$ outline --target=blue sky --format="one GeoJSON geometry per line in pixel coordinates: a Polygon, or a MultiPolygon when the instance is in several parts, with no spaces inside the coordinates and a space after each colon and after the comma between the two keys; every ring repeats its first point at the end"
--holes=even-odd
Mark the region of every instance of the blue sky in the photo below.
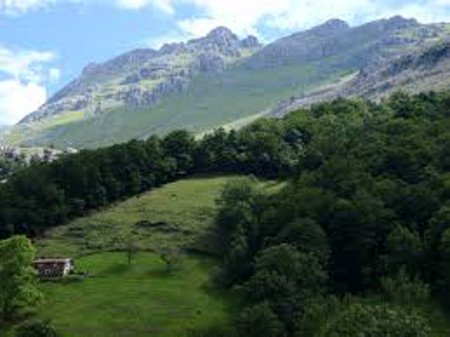
{"type": "Polygon", "coordinates": [[[415,0],[411,1],[393,0],[180,0],[0,0],[0,124],[11,124],[38,108],[53,93],[78,75],[86,64],[93,62],[101,62],[119,54],[140,47],[159,47],[162,43],[178,41],[200,36],[220,25],[226,25],[241,36],[253,33],[266,42],[295,31],[302,30],[336,17],[355,25],[375,19],[397,15],[416,18],[422,22],[450,21],[450,0],[415,0]]]}

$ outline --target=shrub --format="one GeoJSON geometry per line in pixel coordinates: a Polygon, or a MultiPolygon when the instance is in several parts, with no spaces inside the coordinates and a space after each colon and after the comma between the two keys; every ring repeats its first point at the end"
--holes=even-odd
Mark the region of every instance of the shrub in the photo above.
{"type": "Polygon", "coordinates": [[[423,317],[416,313],[410,313],[399,308],[393,308],[386,305],[372,305],[354,304],[337,315],[336,319],[332,320],[316,337],[384,337],[388,336],[403,337],[430,337],[430,328],[428,323],[423,317]]]}
{"type": "Polygon", "coordinates": [[[49,321],[31,321],[23,324],[17,329],[16,333],[16,337],[62,337],[62,335],[57,332],[49,321]]]}
{"type": "Polygon", "coordinates": [[[421,281],[418,277],[411,279],[408,275],[405,269],[401,269],[394,277],[381,278],[381,288],[389,300],[397,304],[412,307],[417,306],[417,304],[422,303],[429,299],[430,293],[429,286],[421,281]]]}

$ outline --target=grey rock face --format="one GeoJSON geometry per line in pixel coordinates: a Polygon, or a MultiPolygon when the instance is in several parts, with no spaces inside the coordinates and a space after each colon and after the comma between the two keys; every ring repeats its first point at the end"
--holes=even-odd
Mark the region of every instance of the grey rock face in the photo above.
{"type": "Polygon", "coordinates": [[[182,53],[186,51],[186,48],[184,43],[172,43],[168,44],[164,44],[158,52],[159,55],[165,55],[169,54],[182,53]]]}
{"type": "Polygon", "coordinates": [[[344,21],[339,19],[331,19],[320,25],[311,29],[310,32],[315,34],[322,35],[333,34],[337,32],[344,31],[348,30],[350,27],[347,22],[344,21]]]}
{"type": "Polygon", "coordinates": [[[260,47],[261,45],[257,37],[251,35],[246,38],[242,40],[240,44],[242,48],[251,49],[260,47]]]}
{"type": "Polygon", "coordinates": [[[400,17],[394,17],[390,19],[374,21],[357,27],[350,27],[346,22],[336,19],[330,20],[319,26],[310,29],[281,39],[263,48],[246,61],[247,66],[253,69],[283,66],[311,62],[320,62],[327,58],[336,57],[335,66],[360,67],[365,66],[375,58],[389,54],[389,56],[396,53],[396,49],[400,49],[408,45],[417,45],[421,39],[415,34],[398,34],[403,31],[414,30],[423,27],[415,20],[411,20],[400,17]]]}
{"type": "Polygon", "coordinates": [[[119,91],[110,97],[108,98],[125,102],[125,104],[131,107],[136,108],[150,106],[157,104],[165,96],[172,93],[180,93],[186,90],[189,83],[188,79],[177,76],[171,76],[165,81],[159,84],[153,90],[146,89],[138,85],[132,85],[119,91]]]}
{"type": "Polygon", "coordinates": [[[200,72],[211,73],[218,73],[222,72],[225,68],[225,62],[223,58],[217,55],[211,54],[201,54],[198,58],[196,66],[197,66],[197,68],[200,72]]]}
{"type": "Polygon", "coordinates": [[[212,31],[205,37],[197,39],[192,40],[188,42],[188,47],[195,50],[200,51],[207,53],[214,54],[220,54],[224,56],[231,57],[239,57],[241,54],[240,49],[241,47],[239,38],[226,27],[218,27],[212,31]]]}
{"type": "Polygon", "coordinates": [[[418,21],[415,19],[407,19],[403,17],[398,15],[398,16],[391,17],[391,18],[387,20],[383,20],[385,23],[385,27],[388,29],[402,29],[414,27],[419,25],[418,21]]]}
{"type": "Polygon", "coordinates": [[[56,115],[62,111],[77,111],[85,109],[88,105],[90,100],[89,96],[78,96],[74,97],[70,97],[59,100],[52,103],[47,104],[38,109],[35,114],[31,114],[25,117],[20,123],[27,123],[39,120],[46,117],[50,117],[56,115]]]}

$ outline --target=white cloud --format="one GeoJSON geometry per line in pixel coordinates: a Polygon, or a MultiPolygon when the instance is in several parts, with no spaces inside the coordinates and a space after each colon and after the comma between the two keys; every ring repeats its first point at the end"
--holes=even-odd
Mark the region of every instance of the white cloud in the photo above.
{"type": "Polygon", "coordinates": [[[5,79],[0,81],[0,124],[9,124],[17,122],[27,114],[34,111],[45,102],[47,95],[45,84],[57,81],[60,76],[60,71],[56,68],[47,69],[46,65],[55,59],[55,54],[51,52],[45,52],[22,50],[13,50],[6,48],[0,46],[0,76],[5,79]]]}
{"type": "Polygon", "coordinates": [[[168,14],[172,14],[174,13],[174,9],[172,5],[171,0],[117,0],[117,5],[125,9],[136,10],[138,10],[146,7],[151,6],[160,10],[168,14]]]}
{"type": "Polygon", "coordinates": [[[223,25],[227,26],[240,35],[252,33],[257,35],[260,28],[273,29],[280,31],[289,31],[307,28],[321,23],[331,18],[338,18],[346,20],[351,23],[356,24],[376,19],[400,14],[406,17],[414,17],[423,22],[450,21],[450,0],[426,0],[406,1],[398,0],[390,1],[368,0],[341,0],[337,1],[323,0],[231,0],[224,1],[209,0],[173,0],[175,4],[190,4],[196,7],[199,12],[198,16],[178,21],[178,27],[184,31],[194,36],[200,36],[205,34],[216,26],[223,25]]]}
{"type": "Polygon", "coordinates": [[[25,84],[17,80],[12,80],[0,81],[0,124],[13,124],[17,122],[28,114],[34,111],[46,101],[47,97],[47,93],[45,87],[35,83],[29,83],[25,84]]]}
{"type": "Polygon", "coordinates": [[[26,51],[14,51],[0,46],[0,72],[25,81],[39,81],[42,71],[41,64],[52,61],[55,57],[54,53],[50,52],[26,51]]]}
{"type": "Polygon", "coordinates": [[[229,0],[225,1],[203,0],[175,0],[179,3],[190,3],[195,6],[201,11],[202,16],[184,20],[179,22],[179,27],[193,35],[198,36],[203,35],[212,29],[218,26],[223,25],[233,29],[238,35],[253,34],[257,33],[256,25],[267,16],[275,17],[290,10],[292,6],[293,0],[229,0]]]}
{"type": "Polygon", "coordinates": [[[450,6],[450,0],[435,0],[434,2],[436,5],[443,6],[450,6]]]}
{"type": "Polygon", "coordinates": [[[131,10],[139,10],[149,6],[168,14],[174,14],[174,9],[171,0],[93,0],[0,0],[0,13],[3,13],[13,15],[23,14],[31,10],[42,8],[44,8],[50,5],[73,3],[84,4],[105,4],[109,5],[112,4],[124,9],[131,10]]]}

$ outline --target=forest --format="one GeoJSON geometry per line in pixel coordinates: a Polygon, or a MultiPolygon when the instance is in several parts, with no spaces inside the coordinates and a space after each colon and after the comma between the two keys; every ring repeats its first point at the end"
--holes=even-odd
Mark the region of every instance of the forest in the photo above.
{"type": "Polygon", "coordinates": [[[450,92],[433,92],[411,95],[399,92],[379,103],[356,99],[341,99],[293,112],[280,119],[261,119],[238,131],[219,129],[197,140],[191,133],[180,130],[161,138],[155,136],[96,150],[84,150],[77,154],[68,155],[52,163],[35,162],[14,174],[0,189],[0,238],[7,238],[18,233],[37,238],[48,229],[107,205],[188,175],[211,173],[219,174],[236,173],[249,175],[228,184],[223,190],[216,227],[220,241],[217,254],[222,266],[212,275],[216,284],[239,294],[243,299],[242,309],[231,324],[192,332],[195,337],[219,336],[263,337],[306,336],[348,337],[371,336],[420,337],[432,336],[430,323],[419,304],[433,298],[443,307],[450,303],[450,127],[450,92]],[[270,195],[258,187],[255,179],[275,179],[287,182],[281,190],[270,195]]]}

